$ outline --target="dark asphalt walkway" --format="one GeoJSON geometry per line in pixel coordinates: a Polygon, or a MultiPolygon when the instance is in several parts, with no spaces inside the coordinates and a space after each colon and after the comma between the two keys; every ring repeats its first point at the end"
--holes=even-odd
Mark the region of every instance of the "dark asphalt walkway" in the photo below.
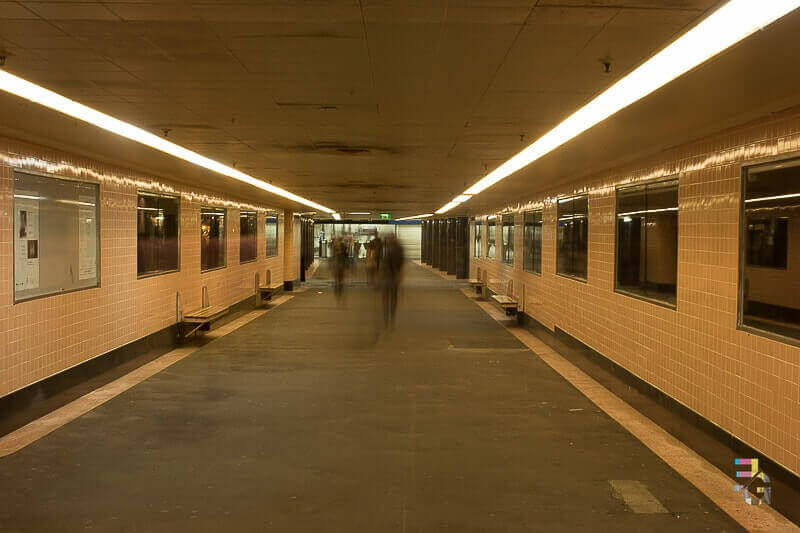
{"type": "Polygon", "coordinates": [[[737,524],[510,335],[450,283],[417,266],[410,264],[395,331],[378,331],[376,293],[362,285],[351,289],[339,307],[327,282],[316,278],[294,299],[233,332],[14,455],[0,459],[0,531],[164,531],[189,532],[280,531],[402,532],[635,531],[739,531],[737,524]],[[617,486],[645,487],[667,512],[639,514],[615,496],[610,480],[633,480],[617,486]]]}

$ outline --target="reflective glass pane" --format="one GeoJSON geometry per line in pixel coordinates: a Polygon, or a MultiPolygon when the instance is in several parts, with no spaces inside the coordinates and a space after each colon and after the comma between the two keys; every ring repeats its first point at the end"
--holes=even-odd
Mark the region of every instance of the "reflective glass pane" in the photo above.
{"type": "MultiPolygon", "coordinates": [[[[13,213],[3,213],[8,225],[14,225],[9,244],[4,250],[13,255],[14,302],[43,296],[98,286],[100,280],[99,241],[99,184],[56,178],[16,170],[13,174],[13,213]]],[[[5,280],[9,280],[10,272],[5,270],[5,280]]]]}
{"type": "MultiPolygon", "coordinates": [[[[278,221],[276,216],[267,214],[265,222],[266,257],[269,257],[278,255],[278,221]]],[[[324,235],[331,236],[333,231],[333,224],[322,224],[324,235]]]]}
{"type": "Polygon", "coordinates": [[[493,219],[487,223],[487,259],[495,259],[496,223],[493,219]]]}
{"type": "Polygon", "coordinates": [[[137,271],[139,276],[175,271],[179,269],[179,197],[161,195],[144,192],[139,192],[137,200],[137,271]]]}
{"type": "Polygon", "coordinates": [[[257,253],[257,216],[256,212],[242,211],[240,213],[240,262],[246,262],[255,260],[257,253]]]}
{"type": "Polygon", "coordinates": [[[744,199],[743,296],[741,320],[743,324],[786,336],[800,339],[800,259],[800,162],[795,160],[747,170],[744,199]]]}
{"type": "Polygon", "coordinates": [[[676,304],[678,227],[678,180],[668,180],[655,183],[619,188],[617,194],[616,289],[631,293],[672,304],[676,304]]]}
{"type": "Polygon", "coordinates": [[[513,264],[514,260],[514,226],[513,215],[504,215],[502,219],[502,233],[503,247],[502,251],[503,255],[503,262],[507,264],[513,264]]]}
{"type": "Polygon", "coordinates": [[[524,213],[524,229],[523,233],[524,247],[524,262],[523,266],[524,270],[541,274],[541,268],[542,226],[542,210],[524,213]]]}
{"type": "Polygon", "coordinates": [[[557,273],[579,278],[586,279],[588,267],[588,195],[572,197],[558,200],[557,243],[557,273]]]}
{"type": "Polygon", "coordinates": [[[226,244],[225,235],[225,209],[221,208],[201,208],[201,271],[224,267],[226,259],[225,248],[226,244]]]}

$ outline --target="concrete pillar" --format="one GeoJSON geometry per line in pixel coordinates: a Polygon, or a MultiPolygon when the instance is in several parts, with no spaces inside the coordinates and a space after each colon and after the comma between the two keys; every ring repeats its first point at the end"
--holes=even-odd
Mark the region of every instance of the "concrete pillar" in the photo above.
{"type": "Polygon", "coordinates": [[[447,264],[447,224],[446,220],[440,220],[438,225],[439,237],[439,270],[446,270],[447,264]]]}
{"type": "Polygon", "coordinates": [[[447,220],[447,273],[451,275],[456,275],[456,239],[457,219],[452,218],[447,220]]]}
{"type": "Polygon", "coordinates": [[[469,279],[469,220],[465,217],[460,217],[456,219],[456,238],[455,253],[456,257],[455,274],[458,279],[469,279]]]}
{"type": "Polygon", "coordinates": [[[421,231],[421,262],[427,264],[428,262],[427,250],[428,240],[428,222],[423,220],[421,231]]]}
{"type": "Polygon", "coordinates": [[[438,268],[440,263],[439,262],[439,220],[434,220],[431,224],[431,258],[430,256],[431,262],[430,263],[434,268],[438,268]]]}
{"type": "Polygon", "coordinates": [[[300,253],[299,246],[296,246],[295,239],[296,228],[295,227],[295,217],[293,211],[284,209],[283,226],[283,271],[284,289],[288,291],[293,290],[294,284],[299,278],[300,268],[299,264],[300,258],[300,253]]]}

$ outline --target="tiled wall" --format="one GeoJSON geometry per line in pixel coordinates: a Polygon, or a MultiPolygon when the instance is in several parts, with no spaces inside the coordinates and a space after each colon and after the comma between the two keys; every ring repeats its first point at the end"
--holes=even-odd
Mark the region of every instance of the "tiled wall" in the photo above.
{"type": "Polygon", "coordinates": [[[471,250],[471,278],[478,267],[489,272],[490,286],[505,293],[505,281],[514,279],[514,293],[523,303],[524,311],[551,329],[557,326],[796,473],[800,475],[800,348],[737,329],[739,219],[741,166],[753,160],[800,151],[800,110],[793,110],[663,153],[646,160],[573,184],[531,195],[529,203],[498,207],[498,211],[515,211],[515,265],[501,264],[499,224],[497,260],[475,259],[471,250]],[[670,309],[614,292],[615,186],[677,174],[679,178],[679,251],[677,309],[670,309]],[[585,191],[589,193],[589,262],[587,283],[556,275],[556,197],[585,191]],[[543,252],[541,276],[523,271],[523,211],[543,206],[543,252]]]}
{"type": "Polygon", "coordinates": [[[233,304],[253,295],[255,272],[264,280],[266,270],[270,269],[273,282],[283,280],[283,215],[279,216],[279,256],[266,258],[264,219],[268,206],[246,204],[215,194],[64,153],[0,137],[0,397],[58,372],[176,323],[176,293],[180,292],[185,312],[201,305],[201,285],[208,286],[210,304],[233,304]],[[101,208],[100,287],[13,304],[13,257],[12,252],[13,168],[31,170],[99,183],[101,208]],[[180,271],[137,280],[137,190],[160,191],[181,194],[180,271]],[[226,227],[227,267],[205,273],[200,272],[200,210],[202,206],[227,207],[226,227]],[[256,261],[239,264],[239,208],[258,210],[258,252],[256,261]]]}

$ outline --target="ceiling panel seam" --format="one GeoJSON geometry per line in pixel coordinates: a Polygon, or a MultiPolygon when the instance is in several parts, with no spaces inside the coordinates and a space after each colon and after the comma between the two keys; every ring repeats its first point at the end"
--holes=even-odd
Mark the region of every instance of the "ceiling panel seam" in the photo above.
{"type": "MultiPolygon", "coordinates": [[[[368,65],[370,76],[371,89],[373,98],[376,97],[376,89],[372,53],[369,41],[365,16],[363,2],[362,0],[358,0],[362,26],[362,29],[364,36],[365,45],[367,52],[368,65]]],[[[376,98],[376,111],[379,118],[381,113],[380,106],[380,101],[376,98]]]]}
{"type": "Polygon", "coordinates": [[[476,110],[485,97],[502,68],[527,25],[536,7],[538,7],[540,0],[535,0],[529,9],[524,20],[502,58],[496,67],[480,95],[476,100],[468,115],[467,120],[462,130],[462,134],[457,136],[447,153],[444,159],[449,159],[458,144],[463,136],[466,123],[469,123],[474,115],[476,110]]]}

